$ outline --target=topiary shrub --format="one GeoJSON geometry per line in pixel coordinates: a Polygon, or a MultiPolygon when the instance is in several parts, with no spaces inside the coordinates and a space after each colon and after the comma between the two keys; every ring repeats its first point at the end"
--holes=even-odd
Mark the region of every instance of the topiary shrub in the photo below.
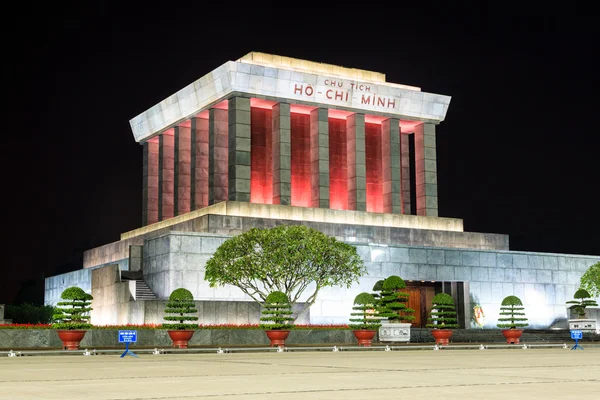
{"type": "Polygon", "coordinates": [[[349,315],[351,315],[349,327],[354,330],[377,330],[381,326],[379,314],[374,296],[369,293],[363,292],[356,296],[354,300],[353,312],[349,315]]]}
{"type": "Polygon", "coordinates": [[[501,304],[500,311],[500,317],[498,320],[497,327],[504,328],[515,329],[521,327],[525,327],[529,325],[526,321],[528,320],[525,316],[523,304],[521,300],[516,296],[512,295],[504,298],[501,304]]]}
{"type": "Polygon", "coordinates": [[[380,280],[376,282],[372,289],[373,291],[373,293],[372,294],[376,302],[378,303],[381,297],[381,291],[383,288],[383,284],[384,280],[380,280]]]}
{"type": "Polygon", "coordinates": [[[414,314],[415,310],[408,307],[407,304],[410,294],[398,291],[407,287],[403,279],[398,276],[392,275],[384,280],[381,286],[381,294],[378,303],[380,311],[379,313],[379,317],[386,318],[390,322],[410,322],[415,319],[414,314]]]}
{"type": "Polygon", "coordinates": [[[163,323],[161,327],[171,330],[194,330],[198,328],[198,323],[187,323],[184,321],[197,321],[198,317],[194,315],[198,310],[196,309],[192,293],[188,290],[184,288],[179,288],[174,290],[171,294],[164,310],[165,315],[163,320],[170,321],[179,321],[176,323],[163,323]]]}
{"type": "Polygon", "coordinates": [[[458,328],[455,307],[453,298],[449,295],[445,293],[437,293],[432,300],[432,309],[426,327],[434,329],[447,329],[458,328]]]}
{"type": "Polygon", "coordinates": [[[291,314],[293,314],[288,296],[284,293],[280,291],[274,291],[268,295],[264,304],[263,305],[264,309],[262,312],[263,317],[259,320],[266,322],[258,325],[261,329],[272,330],[286,330],[292,328],[294,319],[291,314]]]}
{"type": "Polygon", "coordinates": [[[578,300],[567,301],[566,304],[570,304],[572,305],[568,308],[573,311],[577,314],[579,318],[585,318],[586,314],[585,311],[586,307],[594,306],[598,306],[597,302],[591,298],[591,294],[585,289],[579,288],[575,293],[573,297],[578,300]]]}
{"type": "Polygon", "coordinates": [[[52,319],[58,322],[51,325],[56,329],[67,330],[78,330],[91,328],[93,325],[89,323],[90,318],[89,313],[92,310],[91,305],[92,296],[78,287],[69,287],[62,292],[61,297],[64,301],[58,302],[52,319]]]}

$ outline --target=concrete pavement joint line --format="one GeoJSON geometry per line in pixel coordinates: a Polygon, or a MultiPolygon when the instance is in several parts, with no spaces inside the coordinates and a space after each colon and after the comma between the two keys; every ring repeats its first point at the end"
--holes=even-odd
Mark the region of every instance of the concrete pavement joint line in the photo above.
{"type": "MultiPolygon", "coordinates": [[[[173,396],[151,397],[135,398],[130,398],[127,400],[154,400],[177,399],[186,399],[220,397],[248,396],[265,395],[283,395],[288,394],[311,393],[341,392],[354,391],[392,390],[428,388],[468,387],[500,386],[505,385],[524,385],[546,383],[538,381],[527,381],[523,382],[511,382],[489,383],[459,384],[451,385],[447,384],[443,385],[425,385],[403,386],[398,386],[359,388],[323,389],[319,390],[313,389],[306,390],[284,391],[250,392],[241,393],[219,394],[180,396],[173,396]]],[[[555,380],[551,383],[600,382],[600,379],[580,379],[578,380],[555,380]]],[[[108,400],[122,400],[122,398],[113,398],[108,400]]]]}
{"type": "MultiPolygon", "coordinates": [[[[355,370],[349,369],[338,371],[315,371],[295,372],[271,373],[272,376],[281,377],[288,376],[314,374],[341,374],[359,371],[363,374],[370,373],[375,373],[379,374],[383,371],[392,372],[422,372],[426,370],[428,372],[447,372],[447,368],[405,369],[370,369],[368,370],[357,368],[355,370]]],[[[0,383],[24,383],[47,382],[93,381],[110,380],[150,379],[156,379],[156,376],[115,376],[117,377],[95,378],[76,378],[54,379],[24,380],[0,380],[0,383]]],[[[198,374],[190,375],[168,375],[160,376],[160,378],[193,378],[216,377],[233,376],[237,377],[252,376],[262,376],[262,373],[247,373],[243,374],[219,375],[198,374]]],[[[548,366],[508,366],[504,367],[498,366],[483,368],[467,367],[459,368],[453,368],[453,370],[464,371],[469,371],[475,369],[479,372],[489,370],[508,369],[512,370],[517,369],[548,368],[548,366]]],[[[344,367],[305,365],[289,365],[285,364],[282,366],[313,368],[342,368],[344,367]]],[[[578,365],[550,366],[555,368],[566,367],[577,367],[578,365]]],[[[584,380],[570,381],[568,382],[589,381],[597,381],[596,378],[591,380],[584,380]]],[[[600,364],[586,365],[587,367],[594,366],[600,367],[600,364]]],[[[537,379],[552,379],[543,377],[534,377],[537,379]]],[[[510,378],[520,378],[520,376],[513,376],[510,378]]],[[[281,366],[280,363],[273,366],[281,366]]],[[[507,378],[510,376],[502,376],[507,378]]],[[[552,383],[556,382],[552,380],[552,383]]]]}

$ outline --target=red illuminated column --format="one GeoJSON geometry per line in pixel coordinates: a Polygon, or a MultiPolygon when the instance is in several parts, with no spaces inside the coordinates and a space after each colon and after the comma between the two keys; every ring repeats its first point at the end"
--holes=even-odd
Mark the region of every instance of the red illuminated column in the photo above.
{"type": "Polygon", "coordinates": [[[435,130],[435,125],[425,123],[415,127],[415,153],[416,175],[416,195],[417,215],[430,216],[438,216],[437,179],[436,153],[435,130]]]}
{"type": "Polygon", "coordinates": [[[174,217],[174,137],[172,134],[164,133],[159,136],[159,172],[158,197],[159,201],[158,216],[159,222],[174,217]]]}
{"type": "Polygon", "coordinates": [[[209,205],[227,200],[228,192],[228,111],[220,109],[213,108],[209,110],[209,205]]]}
{"type": "Polygon", "coordinates": [[[328,109],[324,108],[318,108],[311,111],[310,118],[310,149],[311,171],[311,185],[312,191],[311,202],[311,206],[315,208],[329,208],[329,138],[328,109]]]}
{"type": "Polygon", "coordinates": [[[364,114],[353,114],[348,116],[346,121],[347,147],[347,156],[348,196],[348,210],[366,211],[366,174],[365,135],[365,119],[364,114]]]}
{"type": "Polygon", "coordinates": [[[174,129],[174,155],[175,159],[174,170],[174,205],[175,203],[174,215],[180,215],[190,212],[191,184],[191,127],[177,126],[174,129]]]}
{"type": "Polygon", "coordinates": [[[291,205],[291,128],[290,105],[286,103],[279,103],[273,106],[272,113],[272,154],[273,188],[272,190],[273,204],[291,205]]]}
{"type": "Polygon", "coordinates": [[[209,192],[208,178],[209,162],[209,145],[208,141],[209,131],[209,120],[204,118],[191,118],[191,141],[192,145],[191,158],[191,189],[190,210],[196,210],[208,206],[209,192]]]}
{"type": "Polygon", "coordinates": [[[237,201],[250,202],[251,164],[251,111],[250,98],[234,97],[228,100],[228,117],[229,121],[228,130],[228,200],[237,201]]]}
{"type": "Polygon", "coordinates": [[[159,165],[158,155],[159,151],[158,139],[151,139],[143,143],[143,185],[142,224],[144,226],[157,222],[158,222],[158,187],[159,165]]]}
{"type": "Polygon", "coordinates": [[[400,158],[401,166],[401,177],[402,199],[402,214],[412,214],[411,209],[411,165],[409,143],[409,134],[400,134],[401,160],[400,158]]]}
{"type": "Polygon", "coordinates": [[[381,126],[382,132],[381,140],[382,150],[382,184],[383,206],[383,212],[388,213],[402,213],[401,194],[400,138],[400,133],[399,120],[395,118],[391,118],[383,121],[381,126]]]}

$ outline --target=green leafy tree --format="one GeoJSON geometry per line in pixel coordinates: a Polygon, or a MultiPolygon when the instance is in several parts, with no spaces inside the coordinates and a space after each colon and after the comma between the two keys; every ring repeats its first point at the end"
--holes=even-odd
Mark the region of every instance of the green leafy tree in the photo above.
{"type": "Polygon", "coordinates": [[[585,318],[585,311],[586,307],[598,306],[597,301],[590,299],[591,295],[586,289],[580,288],[575,293],[573,297],[578,300],[567,301],[567,303],[572,305],[568,308],[574,311],[578,316],[580,318],[585,318]]]}
{"type": "Polygon", "coordinates": [[[52,318],[57,322],[52,325],[57,329],[63,329],[74,330],[91,328],[93,326],[89,322],[90,317],[89,313],[92,309],[91,304],[93,297],[78,287],[69,287],[62,292],[61,297],[64,301],[57,302],[56,311],[52,318]]]}
{"type": "Polygon", "coordinates": [[[255,228],[225,241],[206,264],[205,279],[209,282],[211,287],[228,284],[237,287],[261,305],[265,302],[269,293],[279,291],[287,294],[291,305],[297,303],[302,295],[311,287],[303,307],[298,314],[304,312],[315,302],[317,294],[323,287],[338,286],[349,287],[367,272],[354,246],[341,242],[314,229],[301,225],[283,226],[267,229],[255,228]]]}
{"type": "Polygon", "coordinates": [[[498,319],[497,327],[504,328],[515,329],[521,327],[525,327],[529,325],[526,321],[528,320],[525,316],[523,304],[521,300],[516,296],[512,295],[504,298],[501,304],[500,311],[500,316],[498,319]]]}
{"type": "Polygon", "coordinates": [[[380,320],[379,311],[376,305],[376,301],[373,295],[369,293],[363,292],[356,296],[354,300],[353,312],[349,315],[351,315],[349,327],[355,330],[377,330],[381,325],[380,320]]]}
{"type": "Polygon", "coordinates": [[[284,293],[276,290],[268,295],[264,304],[264,309],[262,312],[263,316],[259,320],[265,322],[258,325],[262,329],[280,330],[292,328],[294,319],[292,316],[292,311],[288,296],[284,293]]]}
{"type": "Polygon", "coordinates": [[[583,275],[580,280],[580,284],[581,288],[587,290],[591,297],[600,297],[600,262],[599,262],[589,267],[587,271],[583,275]]]}
{"type": "Polygon", "coordinates": [[[437,293],[432,300],[432,309],[426,327],[436,329],[447,329],[458,328],[455,307],[453,298],[449,295],[445,293],[437,293]]]}
{"type": "Polygon", "coordinates": [[[415,319],[414,314],[415,310],[406,306],[410,295],[404,292],[399,291],[406,288],[406,284],[403,279],[398,276],[392,275],[384,280],[381,287],[379,302],[380,311],[379,316],[383,318],[387,318],[389,322],[410,322],[415,319]]]}
{"type": "Polygon", "coordinates": [[[175,330],[193,330],[198,328],[198,323],[187,323],[184,321],[197,321],[198,317],[194,315],[198,310],[196,309],[192,293],[188,290],[184,288],[179,288],[174,290],[171,294],[164,310],[165,315],[163,320],[170,321],[177,321],[170,323],[163,323],[162,327],[166,329],[175,330]]]}

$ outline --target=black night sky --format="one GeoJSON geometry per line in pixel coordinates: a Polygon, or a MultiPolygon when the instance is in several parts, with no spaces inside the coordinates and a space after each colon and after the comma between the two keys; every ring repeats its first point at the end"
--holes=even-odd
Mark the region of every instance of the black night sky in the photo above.
{"type": "Polygon", "coordinates": [[[437,10],[432,4],[422,9],[410,9],[395,1],[393,8],[369,3],[366,9],[310,3],[260,2],[252,11],[223,5],[218,10],[205,6],[162,3],[158,8],[147,2],[134,8],[129,2],[104,2],[67,5],[57,2],[15,12],[4,36],[5,115],[2,148],[3,249],[0,283],[0,302],[43,302],[43,277],[81,268],[81,251],[118,240],[121,233],[141,226],[142,147],[134,141],[128,120],[225,62],[258,51],[387,73],[388,81],[421,87],[425,91],[453,96],[446,119],[437,129],[439,216],[463,218],[465,230],[509,234],[512,250],[600,255],[598,176],[600,84],[599,27],[588,9],[542,9],[437,10]]]}

